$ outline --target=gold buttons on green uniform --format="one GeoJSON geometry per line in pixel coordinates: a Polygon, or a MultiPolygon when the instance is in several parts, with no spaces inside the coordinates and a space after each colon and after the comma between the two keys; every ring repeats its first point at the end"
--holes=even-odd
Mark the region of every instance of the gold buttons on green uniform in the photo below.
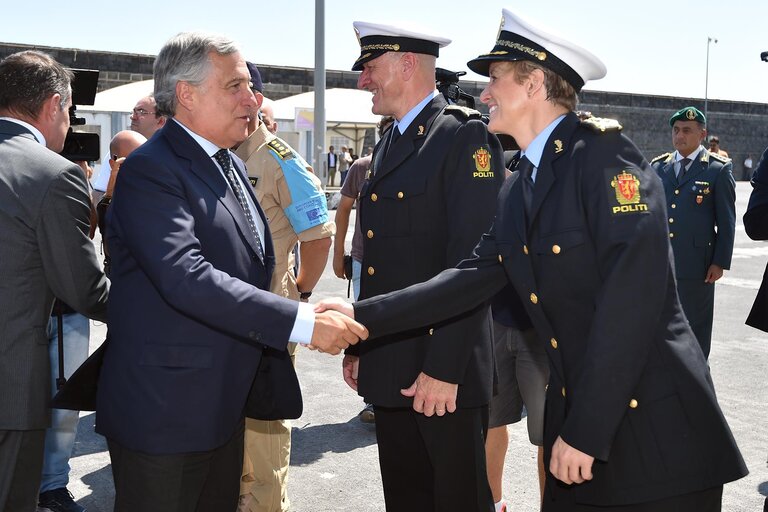
{"type": "Polygon", "coordinates": [[[674,223],[674,218],[672,218],[670,217],[668,221],[670,224],[674,223]]]}
{"type": "Polygon", "coordinates": [[[635,399],[631,399],[629,403],[629,407],[633,409],[637,408],[638,406],[638,401],[635,399]]]}
{"type": "Polygon", "coordinates": [[[377,194],[373,193],[372,195],[371,193],[371,199],[374,203],[375,202],[379,199],[378,198],[377,194]]]}
{"type": "Polygon", "coordinates": [[[398,192],[397,194],[397,198],[399,199],[403,199],[404,197],[404,193],[402,192],[398,192]]]}
{"type": "Polygon", "coordinates": [[[524,254],[528,255],[529,253],[529,251],[527,245],[525,245],[524,244],[523,249],[524,254]]]}
{"type": "Polygon", "coordinates": [[[501,254],[499,254],[498,256],[498,260],[501,264],[503,262],[503,258],[501,254]]]}
{"type": "Polygon", "coordinates": [[[556,339],[555,338],[551,338],[550,342],[553,349],[557,349],[558,345],[558,343],[556,339]]]}
{"type": "Polygon", "coordinates": [[[371,239],[374,237],[374,232],[372,230],[368,230],[367,232],[367,236],[370,240],[371,239]]]}
{"type": "Polygon", "coordinates": [[[674,209],[676,208],[676,204],[673,204],[672,203],[671,208],[674,209]]]}
{"type": "Polygon", "coordinates": [[[674,233],[672,232],[669,233],[669,238],[674,238],[674,233]]]}
{"type": "Polygon", "coordinates": [[[531,293],[530,296],[530,300],[533,304],[537,304],[538,302],[538,298],[536,294],[535,293],[531,293]]]}
{"type": "Polygon", "coordinates": [[[679,195],[680,191],[678,190],[676,190],[674,191],[675,195],[679,195]]]}
{"type": "Polygon", "coordinates": [[[375,271],[374,267],[370,266],[369,266],[367,270],[368,274],[372,276],[374,275],[375,271]]]}
{"type": "Polygon", "coordinates": [[[561,251],[561,247],[558,245],[556,244],[552,246],[552,252],[557,255],[558,253],[559,255],[561,251]]]}

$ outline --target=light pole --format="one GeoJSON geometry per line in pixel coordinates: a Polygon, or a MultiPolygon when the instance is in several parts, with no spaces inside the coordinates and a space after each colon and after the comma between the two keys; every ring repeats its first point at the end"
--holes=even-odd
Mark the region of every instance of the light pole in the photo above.
{"type": "Polygon", "coordinates": [[[708,118],[708,76],[709,62],[710,42],[718,43],[718,39],[708,36],[707,46],[706,63],[705,84],[704,113],[705,118],[708,118]]]}

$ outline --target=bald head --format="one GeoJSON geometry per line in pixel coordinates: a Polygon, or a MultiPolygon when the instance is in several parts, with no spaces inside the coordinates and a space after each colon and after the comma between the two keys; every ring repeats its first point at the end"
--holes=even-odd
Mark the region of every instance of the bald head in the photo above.
{"type": "Polygon", "coordinates": [[[146,137],[138,132],[130,130],[124,130],[117,133],[112,139],[110,143],[110,152],[114,160],[115,159],[126,157],[132,152],[146,141],[146,137]]]}

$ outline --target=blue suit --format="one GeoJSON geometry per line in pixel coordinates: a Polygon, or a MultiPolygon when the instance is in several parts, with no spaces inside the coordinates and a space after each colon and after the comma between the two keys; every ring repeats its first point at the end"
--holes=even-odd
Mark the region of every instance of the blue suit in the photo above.
{"type": "MultiPolygon", "coordinates": [[[[97,431],[129,449],[150,454],[164,454],[207,451],[221,446],[231,438],[244,416],[244,408],[265,346],[284,353],[296,317],[298,304],[268,292],[274,259],[270,233],[264,237],[264,262],[257,256],[254,239],[238,201],[219,169],[198,143],[176,122],[170,121],[151,140],[132,153],[121,168],[115,195],[107,217],[113,291],[109,312],[110,344],[104,358],[97,396],[97,431]]],[[[246,184],[243,163],[234,156],[235,167],[246,184]]],[[[269,400],[278,401],[297,397],[271,396],[269,400]]],[[[258,212],[266,226],[266,218],[257,203],[258,212]]]]}
{"type": "Polygon", "coordinates": [[[735,182],[733,177],[731,160],[713,154],[701,147],[699,152],[680,182],[675,175],[675,153],[668,153],[655,158],[651,163],[664,184],[671,244],[673,249],[678,292],[683,310],[706,358],[710,350],[714,304],[714,284],[704,282],[710,265],[715,264],[726,270],[730,268],[735,232],[735,182]]]}

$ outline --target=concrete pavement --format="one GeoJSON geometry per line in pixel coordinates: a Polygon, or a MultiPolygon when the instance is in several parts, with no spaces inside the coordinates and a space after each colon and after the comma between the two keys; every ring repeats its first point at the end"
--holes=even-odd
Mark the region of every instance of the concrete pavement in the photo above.
{"type": "MultiPolygon", "coordinates": [[[[743,324],[757,291],[768,257],[768,243],[750,241],[745,234],[741,220],[751,188],[748,183],[738,182],[737,187],[737,235],[732,268],[717,286],[714,329],[710,365],[719,400],[750,470],[750,475],[725,487],[723,510],[731,512],[753,512],[761,510],[768,487],[768,335],[743,324]]],[[[305,406],[304,415],[293,423],[293,442],[289,492],[293,512],[384,512],[374,427],[360,423],[356,416],[364,404],[341,380],[340,358],[303,350],[298,357],[298,371],[304,393],[305,406]]],[[[105,440],[93,431],[94,413],[83,413],[74,454],[69,488],[79,502],[91,512],[111,512],[114,494],[105,440]]],[[[530,512],[538,510],[538,486],[536,480],[536,451],[528,442],[525,426],[521,423],[510,426],[510,442],[505,471],[505,495],[513,511],[530,512]]],[[[334,277],[330,262],[312,299],[346,295],[346,282],[334,277]]],[[[97,325],[92,328],[91,351],[104,339],[105,326],[97,325]]]]}

